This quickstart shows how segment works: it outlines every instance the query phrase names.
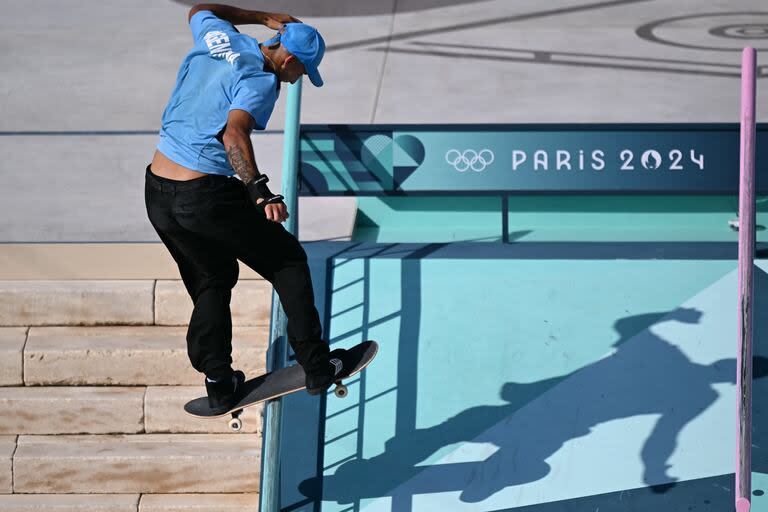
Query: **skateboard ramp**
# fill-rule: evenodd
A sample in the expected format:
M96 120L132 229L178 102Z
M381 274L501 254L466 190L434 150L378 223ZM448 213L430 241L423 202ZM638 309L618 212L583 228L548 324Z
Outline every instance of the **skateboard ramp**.
M482 197L469 200L488 205L476 212L456 207L447 226L441 220L455 198L360 196L357 231L349 242L316 242L307 244L317 301L328 339L335 348L374 338L382 346L375 362L349 385L348 399L295 394L284 399L281 438L281 510L322 511L480 511L593 512L597 510L723 511L733 509L736 388L736 233L728 229L728 199L716 194L693 197L678 191L674 208L668 196L570 195L560 192L542 198L539 214L529 197ZM768 372L764 322L757 318L755 337L753 482L755 511L760 509L767 472L762 430ZM755 272L756 312L768 306L768 266L759 260ZM562 227L570 222L580 227L572 234ZM682 234L686 225L697 226L695 233Z

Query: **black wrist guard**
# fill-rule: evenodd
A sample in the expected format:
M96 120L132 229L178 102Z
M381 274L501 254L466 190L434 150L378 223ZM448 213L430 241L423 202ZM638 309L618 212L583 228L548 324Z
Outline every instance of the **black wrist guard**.
M246 187L253 202L262 208L269 204L282 202L284 198L282 195L272 193L267 185L269 179L267 175L262 174L260 177L247 184ZM258 201L259 199L264 199L260 204Z

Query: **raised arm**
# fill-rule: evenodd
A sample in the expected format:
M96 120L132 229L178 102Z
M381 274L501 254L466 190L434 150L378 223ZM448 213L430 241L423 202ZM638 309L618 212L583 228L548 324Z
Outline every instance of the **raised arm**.
M234 25L251 24L261 24L275 30L280 30L285 23L301 23L301 21L294 17L286 14L272 13L243 9L231 6L219 4L196 4L189 11L188 20L196 13L203 10L211 11L216 17L228 21Z

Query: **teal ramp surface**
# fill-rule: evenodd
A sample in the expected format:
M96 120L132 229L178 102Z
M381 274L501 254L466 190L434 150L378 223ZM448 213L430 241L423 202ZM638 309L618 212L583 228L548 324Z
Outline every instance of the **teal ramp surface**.
M490 511L513 510L548 512L732 510L735 433L736 262L734 244L612 244L610 250L596 244L322 243L307 244L319 311L332 346L350 346L365 339L376 339L382 347L376 361L351 384L348 399L297 394L286 398L282 437L281 500L283 510L320 511ZM768 382L762 356L768 356L764 323L758 317L756 329L754 488L758 493L768 485L767 443L762 440ZM768 266L761 261L756 272L756 311L768 308ZM768 506L763 496L754 496L755 511Z

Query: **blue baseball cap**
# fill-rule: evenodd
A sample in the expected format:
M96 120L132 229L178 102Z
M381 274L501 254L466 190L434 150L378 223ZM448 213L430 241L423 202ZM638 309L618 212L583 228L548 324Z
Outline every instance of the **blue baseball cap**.
M287 51L296 57L303 64L310 79L313 85L320 87L324 84L318 70L318 67L323 57L325 50L325 43L319 32L312 26L302 23L286 23L280 37L280 41Z

